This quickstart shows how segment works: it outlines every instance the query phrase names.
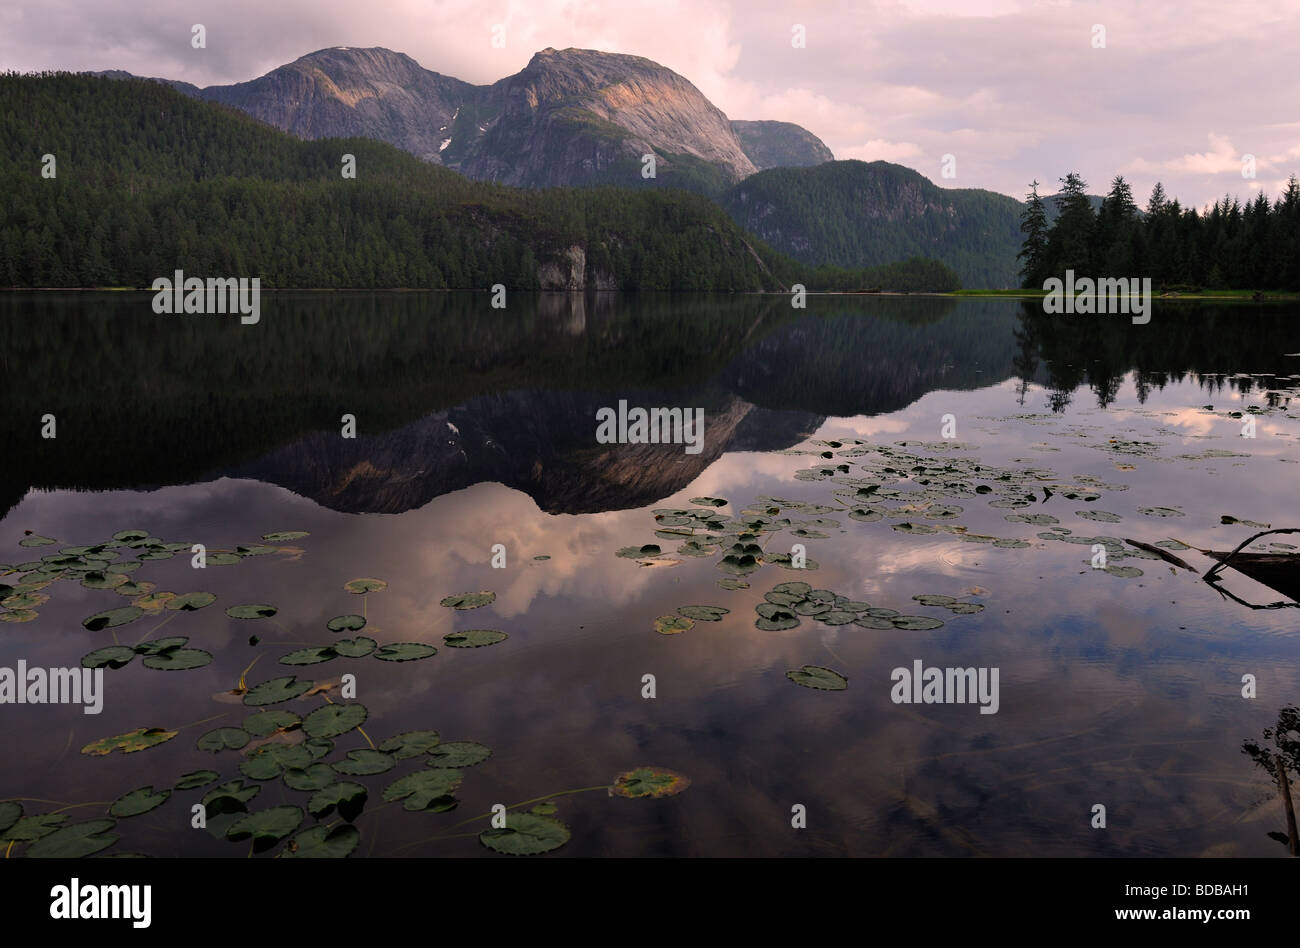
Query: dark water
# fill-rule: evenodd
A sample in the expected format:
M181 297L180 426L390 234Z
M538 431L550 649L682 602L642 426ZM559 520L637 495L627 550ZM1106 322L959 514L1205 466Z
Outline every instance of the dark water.
M25 294L0 298L0 561L14 566L130 528L219 551L277 531L309 531L282 551L196 572L187 554L145 562L131 577L177 593L208 589L218 602L195 613L160 612L119 628L88 633L81 619L129 600L66 578L48 586L36 620L0 625L0 666L74 666L92 648L180 634L215 660L193 671L107 670L103 714L71 706L0 705L0 798L24 798L28 815L79 803L70 819L102 817L105 803L138 786L171 787L181 774L208 767L233 780L243 756L196 750L197 737L257 710L215 700L256 657L248 684L291 673L317 681L355 673L371 739L427 728L492 747L490 760L465 770L456 811L430 814L381 805L383 788L424 761L358 780L371 788L357 855L492 855L461 820L561 791L600 786L641 765L673 769L692 781L681 795L633 801L595 790L557 798L569 855L1287 855L1267 833L1286 829L1274 785L1240 750L1300 697L1298 611L1252 609L1157 559L1122 558L1140 577L1092 569L1090 545L1039 539L1050 527L1006 517L1045 514L1076 536L1179 541L1224 550L1261 528L1221 524L1221 517L1300 527L1297 487L1300 313L1293 308L1159 304L1145 327L1118 317L1044 317L1014 300L812 298L802 312L773 297L520 296L496 312L485 295L334 294L266 296L257 326L224 317L155 317L147 295ZM770 552L802 542L818 568L799 573L770 562L729 591L716 556L677 556L677 540L656 538L653 509L689 507L698 495L728 499L723 516L738 516L759 497L844 508L841 513L771 515L835 520L822 537L764 536ZM949 521L893 510L876 523L851 519L836 492L883 448L960 465L1035 472L1031 506L989 506L1006 492L965 496ZM798 579L872 605L944 620L934 631L830 626L806 616L794 630L760 631L753 608L775 584ZM634 405L704 408L705 446L597 444L595 413L624 399ZM247 847L189 828L192 789L145 815L119 821L117 852L245 856ZM891 669L924 665L999 668L1000 710L983 716L974 704L893 704ZM371 638L438 645L437 656L400 665L366 658L287 668L277 658L301 646L330 643L329 618L364 609ZM144 727L182 728L176 739L137 754L81 755L87 742ZM725 606L731 613L677 635L657 635L654 620L688 604ZM848 677L845 691L799 688L785 673L808 663ZM510 639L485 649L443 648L443 634L469 628L500 628ZM268 780L251 808L304 803L309 795ZM1226 586L1249 604L1276 603L1281 595L1238 574ZM492 605L464 612L439 606L442 597L479 589L497 593ZM963 616L916 603L915 594L949 595L986 607ZM616 550L659 542L672 566L641 566ZM272 620L232 620L222 610L237 603L274 603ZM959 526L990 541L891 529L901 523ZM364 575L390 584L362 600L341 587ZM338 739L331 761L368 744L356 730ZM1257 437L1243 438L1239 413L1254 406ZM60 541L49 547L21 548L25 530ZM275 706L304 714L321 703L313 697ZM342 414L356 415L358 437L339 437ZM57 416L57 439L39 437L44 413ZM807 807L807 830L790 828L793 805ZM1095 803L1107 806L1107 829L1089 825ZM924 491L916 471L888 487ZM490 567L494 543L507 548L507 568ZM1257 677L1258 698L1241 697L1245 674ZM657 698L642 698L643 675L655 675ZM943 415L954 416L956 441L942 439ZM1200 571L1211 561L1180 551Z

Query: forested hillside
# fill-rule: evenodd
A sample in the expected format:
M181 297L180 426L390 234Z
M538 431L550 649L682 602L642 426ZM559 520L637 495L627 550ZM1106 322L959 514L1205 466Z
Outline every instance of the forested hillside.
M1020 245L1018 221L1022 205L1013 198L983 190L940 188L915 171L896 164L850 160L829 162L809 168L778 168L760 172L735 185L721 200L735 221L776 249L806 263L856 267L893 262L916 256L937 258L955 270L966 287L1015 287L1019 282L1015 255Z
M794 265L746 236L707 198L678 191L594 189L521 190L471 181L381 143L361 139L302 142L222 106L193 100L160 83L63 74L32 76L0 75L0 250L0 284L14 286L147 285L178 268L192 275L260 276L264 286L482 288L499 282L515 289L595 284L617 288L750 290L783 288L799 275ZM356 179L341 177L343 154L356 156ZM56 177L41 176L45 154L54 155Z

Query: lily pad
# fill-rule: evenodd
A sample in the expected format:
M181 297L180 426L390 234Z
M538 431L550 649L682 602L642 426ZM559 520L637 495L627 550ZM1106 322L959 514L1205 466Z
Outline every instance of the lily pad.
M679 607L677 611L678 615L698 621L720 621L723 615L729 614L730 610L722 607L690 605Z
M179 731L169 731L163 728L142 728L89 743L80 750L83 755L102 756L117 751L124 753L132 753L157 746L175 737Z
M343 705L333 704L314 710L303 719L302 726L303 732L309 737L334 738L346 733L364 723L368 716L368 711L364 704L357 703Z
M331 632L357 631L361 629L367 624L367 620L361 616L353 614L347 614L334 617L327 622L327 627Z
M892 630L894 627L892 621L886 617L878 617L867 614L857 617L854 621L855 624L863 628L874 630Z
M137 606L126 606L116 609L108 610L88 617L82 621L82 626L90 631L98 631L108 628L113 628L127 624L145 615L145 611Z
M467 593L446 597L440 601L440 605L459 610L465 610L477 608L488 605L496 599L496 593L489 591L482 591L473 593Z
M693 619L672 615L664 615L656 618L654 622L655 630L661 634L669 635L682 633L694 627Z
M847 686L847 678L832 670L820 666L804 665L798 670L791 670L786 672L786 677L797 684L809 688L820 690L845 690Z
M480 743L469 741L458 741L437 744L426 752L432 759L428 762L429 767L460 768L474 766L488 759L492 754L491 749Z
M145 667L157 670L188 670L205 666L213 660L213 656L209 652L198 649L179 648L147 656L141 661Z
M277 614L278 610L275 606L264 604L244 604L228 607L225 611L229 617L240 619L255 619L268 618Z
M630 798L659 798L672 796L682 792L689 786L690 780L683 775L663 768L640 767L634 770L618 774L611 785L610 792L615 795Z
M444 636L443 640L445 645L456 648L477 648L495 644L508 639L507 634L497 630L477 629L450 633Z
M332 810L337 809L339 816L349 822L356 818L362 811L368 798L368 790L363 784L347 781L339 781L319 790L308 801L308 810L314 818L320 819L329 814Z
M298 666L323 663L338 657L339 653L333 646L313 646L293 651L279 658L279 664Z
M164 637L139 643L132 647L134 652L143 655L156 655L176 650L188 642L188 637L178 636L174 637Z
M3 833L16 823L22 815L23 811L21 804L11 801L0 801L0 839L6 839Z
M1122 521L1122 517L1116 514L1105 511L1095 510L1088 510L1084 511L1075 511L1076 515L1084 519L1095 521L1111 523L1117 523Z
M284 858L345 858L355 851L360 841L360 834L355 826L345 823L337 826L318 825L305 830L294 837L280 856Z
M249 716L242 723L243 730L256 737L267 737L279 730L287 729L300 724L302 720L298 714L284 709L279 709L259 712Z
M32 610L7 610L0 613L0 621L15 623L21 623L31 621L39 617L39 612Z
M109 806L109 815L118 818L127 818L148 812L160 806L168 800L172 792L169 788L155 792L152 786L147 786L129 792L120 797Z
M1104 571L1111 575L1123 578L1135 578L1143 575L1143 571L1137 567L1125 566L1120 566L1113 564L1105 566Z
M55 832L67 819L67 814L57 813L46 813L21 817L7 827L0 836L0 841L32 842Z
M355 594L362 594L381 591L387 589L388 585L386 581L370 578L360 578L349 581L343 586L347 592Z
M244 704L250 706L264 706L284 702L300 696L312 688L312 681L299 681L294 675L267 680L248 690L243 699Z
M332 784L335 779L334 771L327 764L318 762L309 764L303 768L286 768L283 773L284 784L291 789L301 791L318 791Z
M944 595L932 594L913 595L912 599L926 606L938 606L947 607L958 601L953 597Z
M113 819L97 819L65 826L36 841L26 853L28 858L82 858L104 850L115 844L121 836L107 832L117 824Z
M201 736L196 743L198 749L215 753L228 749L239 750L246 746L250 740L250 734L243 729L230 727L222 727L210 731Z
M331 648L338 656L352 658L365 657L372 653L378 645L374 639L364 636L360 636L352 639L341 639L334 642Z
M392 769L395 765L394 755L375 750L363 749L348 752L347 760L337 762L332 765L337 772L350 775L371 775L385 772Z
M728 501L721 498L705 496L689 498L689 503L704 506L720 507L727 505Z
M438 650L434 647L420 643L402 642L404 643L392 643L381 646L373 653L373 657L379 660L391 662L406 662L422 659L433 656Z
M404 800L404 809L411 811L425 810L436 799L450 794L461 784L462 776L459 770L436 767L423 770L398 779L385 788L383 795L384 800L388 802Z
M216 596L209 592L198 591L177 595L166 603L165 609L176 611L196 611L209 605L216 600Z
M249 755L239 768L241 774L250 779L261 781L275 779L288 769L302 769L309 766L313 761L311 754L304 746L278 743L269 743L263 745Z
M429 752L440 743L439 732L432 730L406 732L395 735L382 742L378 746L378 750L389 753L398 760L419 756Z
M479 838L483 845L497 852L512 855L534 855L554 850L565 844L571 837L569 829L556 819L531 813L514 813L506 815L506 826L502 828L490 828L480 833Z
M113 669L124 667L135 657L136 653L134 649L124 646L109 646L92 651L81 658L81 665L85 668L94 669L107 667Z
M19 545L23 547L36 547L50 545L57 543L57 540L39 535L30 535L19 541Z
M815 618L819 621L827 625L835 626L853 623L857 618L857 614L851 611L836 609L818 614Z
M281 542L305 538L311 534L305 531L282 531L262 535L261 539L270 542Z
M208 566L216 566L235 565L242 562L243 557L237 553L220 551L206 554L205 561Z
M182 775L176 783L174 789L179 790L186 790L199 788L208 785L219 778L219 773L211 770L199 770Z
M102 589L113 589L129 581L129 577L123 573L107 571L91 570L82 575L81 585L87 588Z
M253 852L262 852L271 848L282 839L295 831L301 825L303 818L302 810L296 806L277 806L248 815L238 820L226 830L226 838L232 841L240 841L251 837Z
M890 620L894 627L898 629L913 631L925 631L941 628L945 623L941 620L924 616L913 616L901 615L894 617Z

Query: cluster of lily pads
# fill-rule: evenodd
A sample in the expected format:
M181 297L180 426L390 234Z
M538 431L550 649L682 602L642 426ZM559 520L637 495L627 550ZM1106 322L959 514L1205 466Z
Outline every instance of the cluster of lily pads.
M778 631L799 627L802 618L811 618L826 625L837 626L852 624L871 630L891 630L924 631L942 628L944 621L927 616L905 615L896 610L872 605L864 601L854 600L825 589L815 589L805 581L783 582L764 595L765 601L754 608L758 616L756 628L767 631ZM937 594L921 594L912 598L922 605L945 608L956 614L971 614L983 611L984 605Z
M70 805L49 812L25 814L22 799L0 800L0 845L6 857L82 857L106 852L118 842L117 822L154 812L176 795L192 795L179 819L188 821L193 802L203 804L207 833L234 843L248 842L250 856L277 850L277 858L349 857L361 839L355 821L365 813L371 789L357 779L388 773L417 758L426 766L388 782L381 794L385 805L400 803L404 811L437 814L455 809L464 770L488 760L492 750L474 741L445 741L433 730L402 732L375 743L363 728L371 714L362 702L336 703L329 695L342 683L278 676L248 686L242 674L236 687L213 697L220 701L238 703L251 710L238 725L212 728L196 739L196 749L220 756L239 755L227 773L206 768L181 775L170 786L133 788L105 806L105 817L70 823L66 811L87 805ZM96 613L82 622L89 631L113 629L163 611L196 612L215 603L215 594L160 592L127 576L148 559L164 559L191 548L189 543L167 543L142 531L123 531L103 544L65 548L38 561L0 568L0 574L23 573L18 584L0 584L10 621L30 621L49 596L38 591L61 579L80 576L82 585L131 597L129 605ZM513 806L503 825L493 825L476 835L485 847L504 854L527 855L552 851L570 840L569 828L557 819L553 797L581 791L558 791L525 812ZM175 636L97 648L82 658L83 667L121 669L140 656L143 666L160 670L184 670L206 666L214 658L208 651L187 647L189 637ZM316 665L336 659L373 657L390 663L431 657L438 649L416 641L381 644L366 636L352 635L288 652L278 660L288 666ZM672 796L689 785L685 776L659 768L644 767L617 775L611 784L585 790L607 790L610 795L637 798ZM90 742L80 752L89 757L137 753L173 741L184 728L143 727ZM442 642L451 648L478 648L506 641L507 633L491 629L467 629L446 633ZM300 804L282 804L256 810L252 801L272 782L307 796ZM207 553L208 564L227 565L280 548L257 545ZM479 608L495 601L495 593L484 591L445 597L441 605L458 610ZM227 607L226 616L250 620L270 619L279 611L274 605L253 603ZM325 624L335 635L355 633L367 627L367 617L348 612ZM345 591L362 596L387 589L386 581L363 577L344 584ZM298 531L264 535L267 542L281 542L309 535ZM315 698L326 703L312 709L279 707ZM49 537L28 537L23 546L53 545ZM366 745L335 749L338 741L362 738ZM123 550L136 551L137 559L122 560ZM114 852L106 855L135 856L143 854Z

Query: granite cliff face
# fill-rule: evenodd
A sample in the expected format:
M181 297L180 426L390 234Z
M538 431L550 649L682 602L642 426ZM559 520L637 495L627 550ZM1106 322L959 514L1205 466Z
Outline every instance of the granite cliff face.
M776 121L746 121L732 120L730 126L752 163L760 170L778 167L808 167L834 160L834 155L819 138L800 126L792 123Z
M657 180L715 194L764 167L785 164L812 164L831 156L817 137L789 123L733 123L682 75L642 57L577 49L542 49L520 72L485 87L427 70L406 54L382 48L336 47L313 52L248 82L203 88L162 79L188 95L233 107L302 138L365 137L381 140L476 179L529 187L568 186L592 183L642 185L643 155L655 154ZM130 74L110 70L99 75L124 79Z

